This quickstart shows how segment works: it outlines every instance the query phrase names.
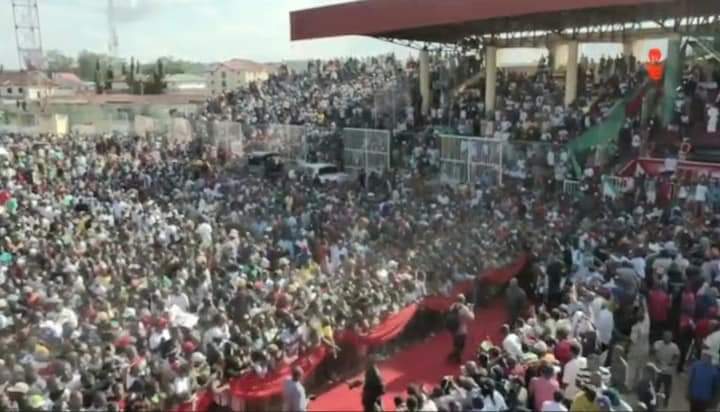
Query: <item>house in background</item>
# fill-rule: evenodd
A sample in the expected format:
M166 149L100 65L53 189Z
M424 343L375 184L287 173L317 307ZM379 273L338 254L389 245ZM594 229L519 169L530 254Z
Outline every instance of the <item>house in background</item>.
M12 71L0 71L0 102L7 104L13 104L24 101L27 102L38 101L54 95L57 90L57 84L48 78L44 73L38 72Z
M242 59L233 59L226 62L214 65L207 73L207 86L211 94L215 95L230 91L240 87L245 86L252 82L267 80L272 70L273 69L265 65L248 60Z
M56 96L72 96L77 94L81 94L93 91L93 87L88 87L87 82L82 81L75 73L62 72L52 73L52 81L58 86L54 94Z
M198 75L190 74L174 74L166 77L165 81L167 85L166 91L167 93L186 94L199 94L204 95L208 93L208 88L206 78Z
M121 74L115 75L111 84L111 90L106 90L105 93L115 93L113 94L122 93L130 93L130 87L127 82L126 76Z

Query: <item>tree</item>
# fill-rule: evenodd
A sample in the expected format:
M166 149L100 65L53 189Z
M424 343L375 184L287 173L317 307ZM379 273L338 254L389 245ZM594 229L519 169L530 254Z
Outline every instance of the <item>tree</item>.
M206 68L205 64L177 59L170 57L162 57L161 59L163 62L164 67L164 71L166 75L170 75L187 73L192 74L201 74L205 72Z
M105 78L105 90L112 90L112 85L114 78L114 73L112 67L108 67L107 70Z
M46 54L46 60L48 69L51 73L58 72L73 72L76 68L76 63L75 58L65 55L61 52L57 50L49 50Z
M124 61L121 65L121 74L126 77L127 71L126 63Z
M132 90L132 83L134 82L135 74L135 68L136 64L134 58L131 58L130 68L129 72L126 76L126 80L128 84L128 85Z
M163 63L161 59L158 59L157 62L156 73L158 81L158 83L161 83L165 76L164 71L164 67Z
M76 73L82 80L91 81L94 79L97 66L98 61L107 61L109 60L108 56L92 52L86 50L79 53L77 60L77 68Z
M97 94L101 94L103 90L102 87L103 86L101 73L99 69L99 62L98 65L98 70L96 70L94 77L95 88Z

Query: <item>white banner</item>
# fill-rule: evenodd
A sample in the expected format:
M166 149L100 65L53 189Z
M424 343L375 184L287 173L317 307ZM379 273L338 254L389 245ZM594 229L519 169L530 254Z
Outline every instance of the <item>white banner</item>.
M154 127L154 119L149 117L145 116L136 115L134 122L134 131L136 135L141 136L146 136L148 132L154 132L155 128Z
M191 142L192 138L192 128L190 123L187 119L179 118L172 118L171 121L170 131L169 136L170 144L187 144Z
M232 157L238 157L243 155L243 141L244 141L242 129L242 125L239 123L227 121L220 122L215 122L214 128L215 132L215 138L217 143L217 147Z
M73 133L81 135L92 135L96 134L96 129L95 125L91 124L76 124L78 125L73 125L71 129Z

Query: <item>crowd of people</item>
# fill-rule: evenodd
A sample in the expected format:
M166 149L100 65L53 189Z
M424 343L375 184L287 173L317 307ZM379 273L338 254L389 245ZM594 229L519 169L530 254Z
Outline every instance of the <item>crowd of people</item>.
M433 124L450 126L461 134L476 136L494 137L506 140L556 142L565 143L580 135L584 131L602 121L614 104L634 91L643 82L643 71L636 69L633 58L603 58L596 63L585 59L579 64L578 97L571 106L565 107L563 83L554 77L552 63L543 58L536 69L529 71L499 70L496 91L498 97L492 127L486 118L484 86L461 88L450 105L442 106L444 100L439 101L431 110L430 119Z
M536 284L523 291L513 281L508 296L513 319L503 330L505 337L498 349L489 347L455 379L448 379L429 399L447 396L439 409L455 410L455 399L480 390L485 403L499 401L541 411L544 403L570 401L571 410L582 410L591 404L616 406L624 402L614 394L644 389L636 394L648 410L661 406L659 392L670 398L674 370L698 353L717 358L716 337L718 260L716 218L699 219L679 209L653 210L641 197L629 207L625 204L603 205L599 196L588 193L574 208L545 193L512 188L485 191L441 189L440 193L417 185L417 177L387 174L374 187L319 185L300 176L271 184L251 175L232 175L193 158L189 152L151 140L113 136L57 140L4 135L2 230L5 234L0 291L0 333L6 350L2 359L3 406L25 410L170 408L189 399L198 389L212 387L221 403L228 378L250 374L261 376L316 345L334 345L334 331L349 329L361 333L428 293L449 293L454 283L508 263L521 252L532 252L535 257ZM533 401L526 405L509 395L512 381ZM589 385L575 383L572 370L588 368ZM411 409L425 401L420 392L404 402ZM525 318L529 293L540 306ZM700 393L690 401L710 402ZM556 399L554 385L563 397Z
M438 142L435 133L415 134L401 150L408 152L410 167L376 174L373 179L323 184L300 173L286 173L270 182L247 171L226 170L195 146L171 145L164 136L1 136L0 282L0 411L165 411L190 402L198 391L212 391L214 407L242 410L227 384L232 378L270 375L320 345L339 351L338 332L365 333L402 309L428 295L449 295L458 281L475 280L473 296L459 295L447 318L454 345L449 361L466 363L431 390L415 385L395 401L397 411L654 411L668 406L679 371L687 372L689 409L707 411L719 392L720 332L718 294L720 259L716 193L694 187L696 196L676 209L657 204L644 183L615 198L590 185L576 200L544 185L437 186L423 177L437 162ZM297 124L336 128L377 124L376 92L404 79L408 70L392 57L361 62L353 59L311 63L302 75L283 70L266 82L228 93L209 102L201 116L242 122L251 145L270 124ZM560 90L542 70L533 78L508 74L500 77L498 127L504 138L564 142L602 118L613 101L633 88L635 72L618 59L600 64L580 87L590 111L556 108ZM465 348L475 311L482 310L487 290L480 273L513 262L521 254L531 256L527 277L512 280L505 291L509 317L500 341ZM383 392L382 376L371 363L358 407L374 411ZM288 412L307 408L300 370L294 370L286 390ZM473 121L484 109L470 91L461 96L449 117ZM543 168L562 162L541 153L532 159ZM317 134L317 146L329 146L328 135ZM416 110L407 110L407 124L416 123Z
M471 359L463 364L457 375L445 377L433 388L408 387L407 396L395 398L396 410L411 411L600 411L662 411L670 405L684 405L680 410L705 411L715 406L720 385L718 365L720 346L720 328L717 284L720 273L719 263L717 217L696 219L691 211L685 212L678 208L642 210L642 201L628 211L619 200L615 207L579 220L559 250L542 253L536 261L536 286L526 292L513 280L505 293L510 322L502 327L502 339L495 343L486 340L477 348L471 348ZM464 296L459 296L455 307L461 320L453 326L454 342L462 343L472 316L472 306L466 305ZM678 391L672 391L679 379L686 387L680 391L687 399L678 399Z
M158 140L112 136L55 140L3 135L6 156L3 160L4 206L1 218L5 235L0 292L0 332L5 350L2 361L3 407L15 405L23 410L102 409L111 408L164 410L190 399L197 389L211 387L222 397L222 384L231 378L248 374L264 376L288 360L319 344L333 345L333 331L352 329L361 333L430 291L448 290L455 280L471 276L486 267L503 266L523 249L524 221L515 223L483 206L491 198L416 190L412 180L388 174L367 192L351 187L319 187L311 179L285 177L275 185L251 175L230 175ZM510 210L514 199L505 199L505 210ZM498 241L497 232L505 233L505 241Z

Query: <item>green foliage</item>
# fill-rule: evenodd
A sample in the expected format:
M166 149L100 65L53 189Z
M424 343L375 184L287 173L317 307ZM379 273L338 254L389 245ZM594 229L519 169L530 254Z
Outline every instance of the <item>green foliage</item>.
M51 73L58 72L74 72L76 69L76 61L73 57L65 55L61 52L57 50L49 50L46 54L46 58L48 69Z
M107 90L112 90L112 84L114 80L114 73L112 67L108 67L107 70L105 78L105 85L104 89Z
M98 69L95 72L94 77L95 89L97 94L101 94L103 91L103 82L102 75L99 69L99 63L97 66Z

